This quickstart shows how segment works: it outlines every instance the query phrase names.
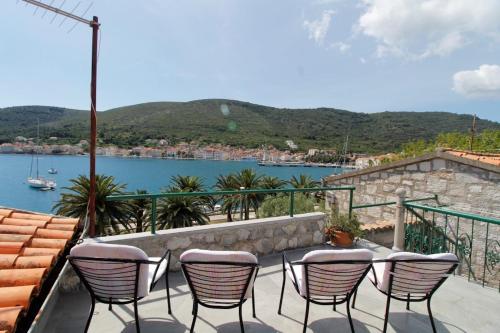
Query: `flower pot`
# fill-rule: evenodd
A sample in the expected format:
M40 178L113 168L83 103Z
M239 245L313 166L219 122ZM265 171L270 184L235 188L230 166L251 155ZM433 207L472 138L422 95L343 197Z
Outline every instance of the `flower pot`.
M336 231L334 236L331 237L331 241L335 246L342 247L351 247L353 244L354 237L349 233L341 231Z

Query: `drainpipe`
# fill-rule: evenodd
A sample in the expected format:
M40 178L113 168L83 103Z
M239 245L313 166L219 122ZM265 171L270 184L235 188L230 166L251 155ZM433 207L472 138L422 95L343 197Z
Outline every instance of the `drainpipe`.
M404 235L405 237L404 230L404 203L406 192L405 188L398 188L395 193L399 197L397 198L396 213L396 218L394 232L394 240L392 250L395 252L399 252L404 251Z

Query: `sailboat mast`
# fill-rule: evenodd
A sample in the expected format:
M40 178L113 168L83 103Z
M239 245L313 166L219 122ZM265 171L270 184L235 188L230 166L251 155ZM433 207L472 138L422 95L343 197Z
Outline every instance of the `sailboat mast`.
M36 177L38 180L39 176L39 163L38 156L39 138L39 119L37 119L37 138L35 150L36 156Z

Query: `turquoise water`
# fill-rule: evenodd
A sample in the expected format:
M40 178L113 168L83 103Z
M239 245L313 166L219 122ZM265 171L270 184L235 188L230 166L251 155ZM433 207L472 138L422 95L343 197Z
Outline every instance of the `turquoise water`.
M292 175L308 174L317 180L325 176L340 172L340 169L328 168L282 167L261 167L254 161L219 161L197 160L174 160L107 157L97 157L96 166L97 173L112 175L120 182L127 184L127 190L145 189L151 192L157 192L169 184L171 177L178 174L185 175L196 175L202 177L207 187L214 186L215 178L220 174L226 174L246 168L253 168L260 174L265 174L275 176L288 181ZM88 174L89 162L88 156L39 156L39 163L40 174L56 180L58 186L55 191L41 191L31 188L25 183L28 176L31 159L31 155L0 155L0 206L4 206L43 212L50 212L54 203L58 200L63 187L70 185L69 179L74 178L81 174ZM60 172L55 175L48 175L47 170L51 167L55 167Z

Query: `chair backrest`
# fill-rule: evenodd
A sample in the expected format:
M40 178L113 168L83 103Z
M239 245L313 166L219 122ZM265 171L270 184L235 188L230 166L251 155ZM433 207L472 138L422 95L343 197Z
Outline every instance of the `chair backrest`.
M412 294L428 294L441 284L455 268L458 263L457 257L451 253L445 253L426 255L408 252L399 252L388 255L383 273L381 289L388 291L390 280L392 274L392 285L391 294L399 294L403 295Z
M215 300L228 301L239 301L251 297L253 285L257 271L258 261L256 257L251 253L240 251L213 251L207 250L193 249L184 252L180 257L182 268L194 297L201 301L210 302L218 302Z
M371 251L364 249L356 249L352 250L317 250L309 252L302 258L303 268L301 271L303 284L301 283L299 292L305 297L309 291L309 297L318 299L323 298L332 300L333 296L344 296L352 292L359 282L366 274L370 266L373 255Z
M148 279L148 264L143 262L148 262L148 255L140 249L132 246L95 243L83 243L72 248L68 259L83 282L89 291L94 294L97 299L102 301L117 300L121 299L126 300L147 296L149 292Z

